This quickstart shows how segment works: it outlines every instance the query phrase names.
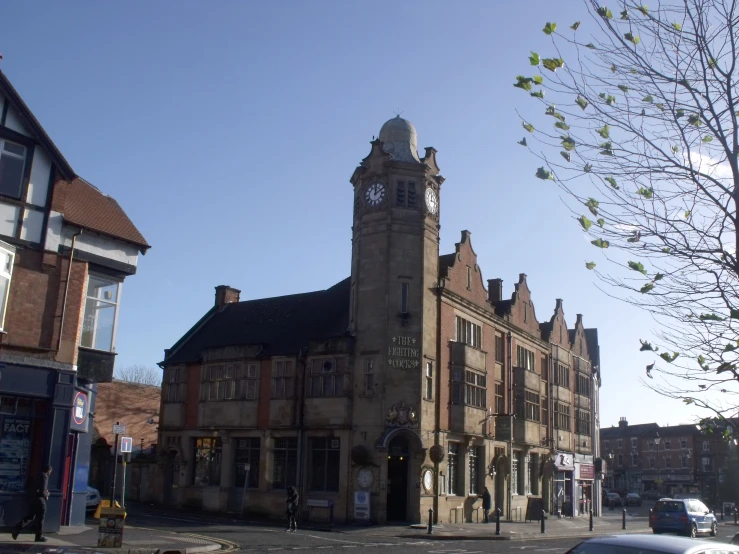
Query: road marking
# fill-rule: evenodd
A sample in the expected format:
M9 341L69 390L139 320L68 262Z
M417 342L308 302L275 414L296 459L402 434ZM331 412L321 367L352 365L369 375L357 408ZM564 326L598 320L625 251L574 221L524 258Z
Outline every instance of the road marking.
M353 541L337 539L334 539L326 537L310 535L305 534L307 535L302 535L304 536L321 540L331 541L343 543L359 545L363 545L364 544L359 542Z

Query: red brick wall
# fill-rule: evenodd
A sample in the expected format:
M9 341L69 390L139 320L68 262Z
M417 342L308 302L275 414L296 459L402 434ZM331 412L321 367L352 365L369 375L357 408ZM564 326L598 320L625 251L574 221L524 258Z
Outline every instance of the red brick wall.
M260 374L258 398L257 417L257 427L260 429L268 429L270 421L271 384L271 371L272 359L266 359L261 361L260 368Z
M472 248L469 231L463 231L461 241L455 245L455 256L453 264L449 267L446 275L441 276L446 279L445 288L473 302L479 306L489 308L487 291L484 286L482 274L477 262L477 256ZM468 267L470 268L470 288L467 287Z
M185 369L187 376L187 391L185 405L185 427L191 429L198 427L198 421L200 397L201 373L201 364L188 364Z

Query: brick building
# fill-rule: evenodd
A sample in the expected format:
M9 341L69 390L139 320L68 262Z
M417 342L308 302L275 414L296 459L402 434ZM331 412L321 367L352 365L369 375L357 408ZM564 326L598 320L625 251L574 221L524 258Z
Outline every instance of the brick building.
M240 291L227 286L216 287L215 304L165 355L159 445L165 464L163 500L166 504L196 506L208 510L261 510L278 516L284 512L285 487L295 484L301 492L302 510L323 518L332 504L336 520L417 521L432 507L438 520L449 521L450 511L461 505L459 517L469 518L478 493L487 485L505 516L522 519L530 499L538 497L546 508L577 515L600 505L595 469L598 440L599 351L596 329L585 329L580 315L569 329L559 299L549 321L539 323L525 275L521 273L511 295L504 296L502 279L484 280L468 232L464 231L454 253L439 256L440 175L433 147L418 157L415 128L398 116L383 125L380 135L350 179L354 189L351 276L324 291L240 302Z
M150 247L116 201L76 175L4 74L0 72L0 506L0 525L12 526L26 509L27 491L45 464L52 464L46 528L52 532L64 524L83 524L91 439L89 419L94 412L96 383L111 380L114 365L116 328L122 280L136 272L138 256Z
M602 457L608 461L604 486L622 494L629 492L643 493L649 491L655 491L661 495L670 496L677 494L698 494L705 501L718 508L718 501L723 499L720 493L720 484L727 459L732 453L733 442L722 439L720 432L706 433L693 423L673 426L660 426L656 423L629 425L625 418L621 418L618 427L604 428L600 431Z

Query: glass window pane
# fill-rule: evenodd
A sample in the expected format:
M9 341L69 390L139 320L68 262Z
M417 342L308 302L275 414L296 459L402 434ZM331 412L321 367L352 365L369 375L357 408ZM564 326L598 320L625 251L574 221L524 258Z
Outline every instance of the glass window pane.
M16 155L25 157L25 152L26 150L24 146L19 144L7 141L4 141L4 145L3 150Z
M89 278L87 296L90 298L94 298L106 301L107 302L117 302L119 283L113 280L91 275Z
M0 235L15 237L19 216L20 208L16 206L0 203ZM0 193L2 193L1 189Z
M0 194L20 199L25 163L25 159L5 154L0 155Z

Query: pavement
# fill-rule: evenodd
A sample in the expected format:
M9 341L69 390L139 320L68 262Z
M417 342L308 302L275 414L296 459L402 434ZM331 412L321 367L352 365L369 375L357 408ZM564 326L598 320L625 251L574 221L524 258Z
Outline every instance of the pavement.
M186 533L180 533L125 525L121 548L97 548L98 528L91 525L80 526L62 527L58 533L45 533L47 543L34 543L34 532L25 532L14 541L10 533L0 533L0 554L11 551L16 552L68 554L83 552L98 552L106 554L151 554L157 552L161 554L193 554L223 550L234 550L233 545L227 541Z

